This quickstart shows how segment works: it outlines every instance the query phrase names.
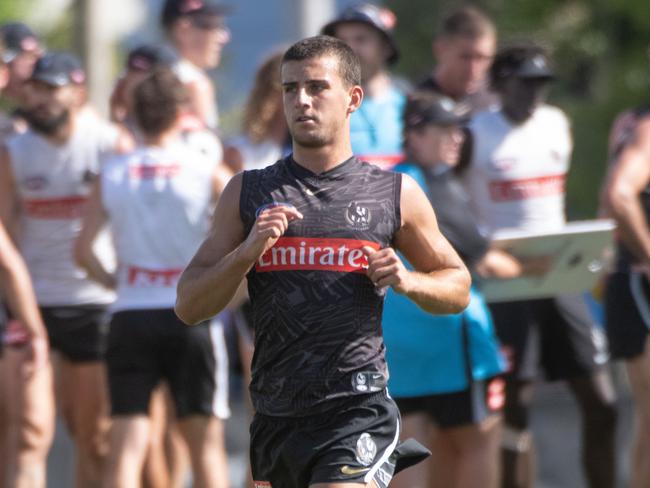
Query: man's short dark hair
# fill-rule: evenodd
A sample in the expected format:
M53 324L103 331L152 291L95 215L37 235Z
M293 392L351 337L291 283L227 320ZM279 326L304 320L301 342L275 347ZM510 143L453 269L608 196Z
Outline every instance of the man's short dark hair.
M344 81L348 86L361 85L361 69L359 59L353 50L344 42L336 38L324 35L310 37L297 42L286 51L282 59L282 65L290 61L300 61L329 56L336 58L338 62L339 74Z
M495 35L496 31L495 25L487 15L477 8L472 6L465 6L453 11L443 19L436 37L443 38L452 38L457 37L471 39L478 39L488 35Z
M187 93L185 87L170 68L157 67L146 78L137 85L134 92L134 111L135 119L141 131L148 136L158 136L173 126L179 115L183 105L187 100Z

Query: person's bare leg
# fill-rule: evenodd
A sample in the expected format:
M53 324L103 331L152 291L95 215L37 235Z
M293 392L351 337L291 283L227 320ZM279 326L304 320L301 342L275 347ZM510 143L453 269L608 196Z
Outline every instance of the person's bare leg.
M162 385L159 385L153 392L151 397L149 411L150 426L149 435L149 441L144 463L142 480L144 488L168 488L171 486L169 472L165 455L164 441L167 424L167 409L164 390Z
M99 361L76 363L60 357L59 367L60 373L60 405L68 428L74 441L76 450L76 487L81 488L88 488L100 486L104 471L105 458L108 450L107 435L110 422L108 414L108 391L105 364Z
M490 416L480 424L446 429L441 437L445 439L447 444L453 445L457 455L455 462L456 470L454 483L450 485L456 488L497 488L499 481L499 453L501 437L500 416Z
M194 488L227 488L229 484L227 457L225 449L224 426L222 421L215 417L199 415L192 415L178 421L179 428L188 446L193 472Z
M46 468L47 456L54 434L56 407L55 409L52 366L49 362L36 370L26 370L32 366L28 360L29 350L25 347L8 347L5 351L5 389L2 394L6 404L7 429L6 434L6 456L3 460L6 468L6 486L13 488L35 488L44 487L46 483Z
M630 488L645 488L650 486L650 344L650 339L646 339L644 354L627 362L627 369L634 400L636 423L635 435L632 458L632 467Z
M170 391L167 384L163 384L162 389L165 402L165 413L166 417L163 427L164 430L163 435L164 451L169 473L169 488L184 488L187 483L188 476L190 472L190 455L185 441L179 431L174 404L172 400Z
M140 488L141 482L142 470L149 440L149 418L144 415L135 415L131 416L114 416L112 420L109 438L109 452L105 479L103 484L104 488Z
M411 413L402 416L402 430L401 437L405 439L408 438L414 438L434 452L431 440L432 431L431 422L425 413ZM433 462L432 458L430 457L423 461L397 474L393 479L391 484L391 488L429 488L429 471Z

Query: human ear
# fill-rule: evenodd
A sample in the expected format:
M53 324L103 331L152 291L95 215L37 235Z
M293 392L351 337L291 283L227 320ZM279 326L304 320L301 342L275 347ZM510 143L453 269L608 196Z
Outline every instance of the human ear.
M362 102L364 95L363 90L360 85L355 85L350 88L349 95L348 114L352 113L358 109Z

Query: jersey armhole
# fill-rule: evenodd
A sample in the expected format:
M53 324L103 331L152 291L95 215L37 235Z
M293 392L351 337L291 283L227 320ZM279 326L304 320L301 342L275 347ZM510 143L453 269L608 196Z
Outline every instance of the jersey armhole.
M401 214L401 198L402 186L403 174L399 172L394 172L395 184L394 198L395 212L395 224L394 235L402 227Z

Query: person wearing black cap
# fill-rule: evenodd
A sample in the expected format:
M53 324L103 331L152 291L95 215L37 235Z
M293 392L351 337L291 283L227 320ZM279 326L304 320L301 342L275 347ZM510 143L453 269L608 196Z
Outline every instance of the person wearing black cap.
M562 110L544 103L549 82L555 78L547 54L540 46L524 44L505 48L499 51L490 70L491 85L501 98L501 110L476 113L469 125L469 159L461 175L473 200L473 210L482 226L490 233L506 228L537 232L561 230L565 224L565 183L571 157L572 143L569 122ZM606 338L590 312L585 293L544 299L494 303L490 306L499 338L510 355L511 368L505 376L506 388L505 422L503 441L503 469L504 487L532 487L535 479L532 468L533 452L528 418L534 378L540 362L548 379L566 381L578 401L583 419L583 465L588 484L592 488L612 488L615 484L614 438L616 419L615 393L607 366L609 357ZM543 266L543 256L536 273L544 273L549 265ZM524 274L531 263L523 261Z
M9 102L9 115L0 119L0 141L13 134L26 131L26 124L20 112L20 107L24 100L25 81L30 77L34 64L44 50L39 39L27 25L17 22L12 22L0 26L0 43L3 47L0 59L0 63L4 68L0 67L0 71L6 71L7 79L5 83L0 82L0 94L5 101Z
M387 68L398 60L399 52L397 44L392 32L397 20L393 12L386 8L363 2L352 5L341 12L339 16L321 28L321 33L339 38L348 44L359 57L361 64L364 99L360 108L351 116L351 140L354 153L358 158L388 169L402 159L402 130L401 115L405 100L405 87L392 78Z
M58 374L56 393L62 413L76 446L76 477L78 486L95 486L100 480L105 452L107 412L105 375L103 360L106 308L115 296L109 289L94 282L72 260L74 240L78 234L82 211L93 179L98 173L101 159L122 144L118 129L96 119L89 123L82 116L85 74L80 62L72 54L53 52L39 59L27 84L23 112L30 129L7 140L0 156L0 215L9 229L21 228L19 244L33 278L36 295L47 330L52 351L53 364ZM103 257L108 259L106 238L97 243L104 250ZM40 414L40 418L53 421L54 411ZM45 399L52 388L51 383L41 393Z
M413 436L432 450L432 458L395 478L395 488L416 486L431 487L466 486L497 487L500 431L500 412L503 405L503 382L498 376L506 367L500 354L489 312L478 290L473 288L469 307L460 315L431 316L391 291L387 292L383 325L390 373L389 390L399 407L402 415L404 437ZM468 119L467 105L455 103L451 98L419 90L408 97L404 112L404 142L407 159L394 169L412 176L424 189L435 211L440 229L476 276L510 278L517 276L521 271L518 261L508 254L490 248L488 239L481 231L469 208L468 197L453 171L459 159L463 135L461 127Z
M4 47L2 58L3 62L10 67L10 79L3 95L10 99L16 104L20 103L23 98L23 85L25 81L29 79L36 60L42 55L43 49L41 42L36 34L25 24L17 22L11 22L0 26L0 39Z
M220 63L223 46L230 41L230 32L225 23L224 17L229 11L226 7L201 0L166 0L162 10L161 21L171 43L179 58L176 68L177 74L182 82L188 86L191 109L209 129L215 129L218 124L218 113L215 92L211 80L204 71L216 68Z

